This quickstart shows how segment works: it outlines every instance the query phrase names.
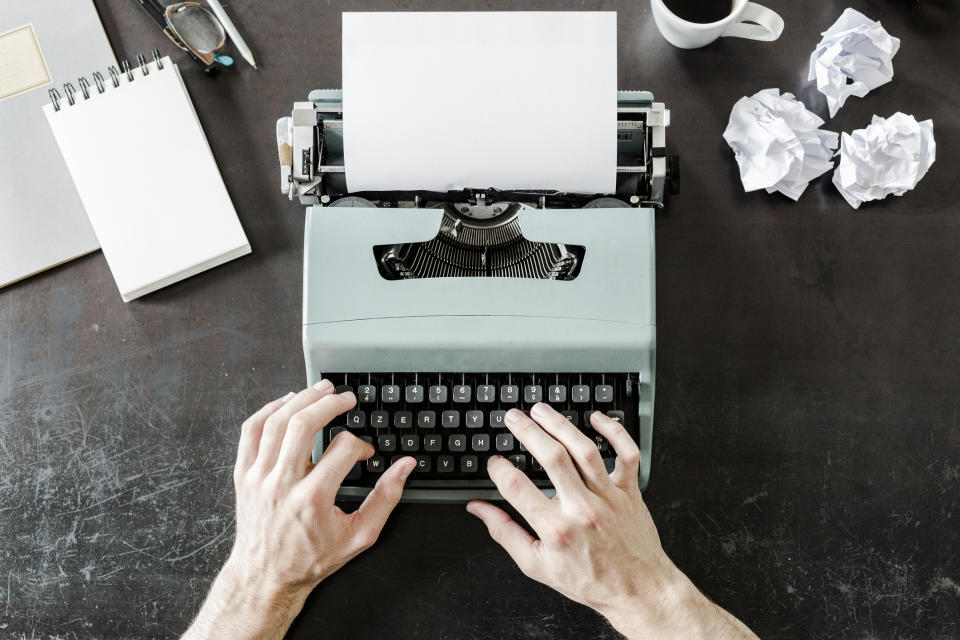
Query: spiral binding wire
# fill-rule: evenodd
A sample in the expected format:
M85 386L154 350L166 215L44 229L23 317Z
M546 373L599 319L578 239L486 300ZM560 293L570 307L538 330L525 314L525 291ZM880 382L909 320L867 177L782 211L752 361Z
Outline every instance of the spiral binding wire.
M69 105L73 106L75 103L75 96L76 90L73 85L69 82L63 84L63 86Z
M67 82L62 85L63 94L55 88L50 88L48 92L54 111L60 111L63 106L64 96L69 106L73 106L78 101L78 94L82 95L85 101L91 97L91 83L85 76L81 76L77 81L79 92L72 83ZM134 69L127 60L122 60L119 70L114 64L107 69L113 88L119 87L121 74L126 75L129 82L135 81ZM99 70L92 73L93 83L98 93L103 94L106 90L105 76ZM150 69L146 58L141 52L136 58L141 75L145 77L150 74ZM156 65L161 71L164 67L159 50L155 48L152 52L152 58Z

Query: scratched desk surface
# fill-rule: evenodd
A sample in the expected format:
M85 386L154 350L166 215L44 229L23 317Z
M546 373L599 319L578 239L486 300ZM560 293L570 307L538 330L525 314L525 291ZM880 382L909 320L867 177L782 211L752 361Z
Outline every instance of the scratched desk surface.
M782 196L742 192L731 152L720 137L734 100L769 86L791 91L824 116L825 101L806 80L808 53L846 4L768 1L787 21L782 39L772 44L729 39L697 52L672 49L658 36L645 1L595 3L530 1L522 8L619 10L619 87L651 90L673 110L667 146L682 158L682 189L657 221L658 367L653 476L646 495L667 551L706 593L767 638L960 638L960 293L960 97L958 9L954 1L852 1L902 39L893 82L845 106L827 128L846 132L899 110L934 120L939 159L914 193L851 211L824 176L795 204ZM178 60L254 253L127 305L122 303L101 254L92 255L0 291L0 638L171 638L184 631L232 543L234 520L231 468L240 423L253 409L304 384L300 326L303 208L278 194L274 123L311 89L340 86L340 12L344 9L389 9L390 2L234 2L229 6L263 66L258 74L242 62L212 81L162 37L133 1L99 0L97 6L119 59L156 47ZM616 638L599 617L524 577L461 506L401 505L376 546L321 585L290 632L295 638ZM401 9L511 9L512 2L413 2ZM153 189L151 165L144 162L145 185Z

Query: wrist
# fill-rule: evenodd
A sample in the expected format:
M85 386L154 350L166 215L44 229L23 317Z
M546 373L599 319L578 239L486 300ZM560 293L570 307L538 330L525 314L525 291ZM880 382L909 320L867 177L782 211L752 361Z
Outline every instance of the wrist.
M615 628L631 640L661 638L706 638L705 632L709 625L705 625L705 615L713 605L681 571L668 561L668 565L657 578L640 590L628 593L599 611Z
M275 612L284 611L289 608L295 608L294 616L300 610L312 589L304 587L295 587L283 584L250 568L247 564L231 555L224 564L213 587L219 587L229 596L236 606L248 607L256 611L263 610Z
M191 640L196 638L229 637L239 639L253 638L264 639L282 638L289 626L301 610L310 590L292 588L281 586L261 575L257 575L231 556L224 565L212 585L208 596L195 621L183 638Z

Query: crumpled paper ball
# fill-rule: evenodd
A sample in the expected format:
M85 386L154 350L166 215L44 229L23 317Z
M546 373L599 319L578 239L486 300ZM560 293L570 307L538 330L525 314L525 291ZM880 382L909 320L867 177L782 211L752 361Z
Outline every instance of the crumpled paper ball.
M899 49L900 40L890 35L880 23L849 7L828 30L822 33L822 39L810 56L808 80L816 80L818 89L827 99L830 117L834 116L852 94L862 98L871 90L890 81L893 76L892 59Z
M778 191L796 201L812 180L834 167L833 152L838 147L838 133L818 129L825 122L809 110L790 93L781 94L777 88L760 90L751 97L743 97L734 104L723 137L734 151L744 189L749 192L763 187L769 193Z
M932 119L919 122L913 116L898 112L887 118L874 115L869 126L842 135L839 164L833 176L833 183L851 206L856 209L864 202L882 199L890 195L900 196L913 189L935 161L936 150Z

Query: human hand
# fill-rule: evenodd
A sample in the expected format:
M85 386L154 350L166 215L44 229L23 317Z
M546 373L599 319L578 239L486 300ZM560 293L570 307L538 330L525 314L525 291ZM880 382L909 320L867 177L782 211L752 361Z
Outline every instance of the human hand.
M621 425L599 412L592 413L591 426L609 441L617 456L614 470L608 474L595 443L547 404L538 403L531 410L531 418L514 408L506 414L506 425L540 463L556 489L556 497L548 500L526 475L500 456L490 458L487 471L503 496L532 527L540 539L536 539L500 508L484 501L470 501L466 509L485 523L493 539L505 548L524 574L601 613L619 630L631 638L755 638L737 619L708 601L667 557L638 487L640 449Z
M215 631L219 637L281 637L314 586L375 542L387 519L399 500L407 477L414 467L415 459L406 456L387 469L358 509L348 515L333 503L338 489L353 465L374 455L370 444L345 431L337 435L314 466L310 460L315 437L331 420L355 406L356 398L352 392L336 394L330 381L324 380L310 388L267 404L242 424L234 475L237 498L237 531L234 547L196 622L184 637L212 637ZM230 625L228 634L222 625Z

